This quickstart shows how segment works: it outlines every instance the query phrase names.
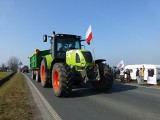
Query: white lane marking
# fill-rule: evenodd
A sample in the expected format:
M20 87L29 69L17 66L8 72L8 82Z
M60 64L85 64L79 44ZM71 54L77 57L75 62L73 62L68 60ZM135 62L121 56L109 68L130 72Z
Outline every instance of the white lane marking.
M57 113L51 106L47 101L36 87L24 73L25 77L29 80L27 81L30 81L31 84L34 88L44 103L54 118L56 120L63 120L61 118Z

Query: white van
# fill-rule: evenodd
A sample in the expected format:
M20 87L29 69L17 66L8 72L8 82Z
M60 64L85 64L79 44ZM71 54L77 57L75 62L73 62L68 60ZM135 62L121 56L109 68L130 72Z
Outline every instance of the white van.
M146 81L150 84L157 84L157 80L160 80L160 65L147 64L143 64L139 65L129 65L125 66L125 69L129 69L130 71L130 73L131 79L136 80L136 71L138 67L139 69L142 68L143 65L144 65L145 70L144 73L144 80L148 80ZM149 74L148 74L149 69L150 71L151 69L152 73L151 75Z

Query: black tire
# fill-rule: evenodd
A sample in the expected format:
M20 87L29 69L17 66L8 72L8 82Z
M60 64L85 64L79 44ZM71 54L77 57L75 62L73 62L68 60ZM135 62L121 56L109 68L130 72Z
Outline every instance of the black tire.
M33 70L31 73L31 79L35 80L35 75Z
M49 82L48 83L49 80L48 79L47 68L47 64L46 59L43 59L41 62L40 73L41 83L42 87L47 87Z
M36 72L36 79L35 77L36 82L40 82L40 71L38 69Z
M97 82L93 82L92 84L95 89L95 90L100 91L106 91L110 89L112 87L114 79L113 76L111 69L108 65L102 63L98 63L100 64L97 64L99 68L100 76L100 80Z
M65 97L69 95L72 89L73 82L72 77L72 72L70 68L67 64L63 63L56 63L53 65L52 74L52 83L53 89L55 96L60 97Z
M75 80L73 84L74 86L78 86L83 82L80 80Z
M75 86L79 86L82 82L82 77L80 73L79 72L75 72L74 75L73 79L72 77L73 81L73 85Z

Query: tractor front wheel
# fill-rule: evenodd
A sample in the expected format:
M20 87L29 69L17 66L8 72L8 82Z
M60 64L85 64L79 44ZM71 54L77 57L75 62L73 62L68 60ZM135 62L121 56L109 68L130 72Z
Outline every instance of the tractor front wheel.
M63 63L57 63L53 65L52 74L52 84L55 96L60 97L66 97L71 92L72 88L73 82L71 78L72 76L70 67L67 64Z
M112 72L109 66L105 64L101 63L100 63L96 65L98 65L98 67L100 76L100 80L97 82L93 82L92 84L95 89L95 90L100 91L104 91L109 90L112 86L114 80Z

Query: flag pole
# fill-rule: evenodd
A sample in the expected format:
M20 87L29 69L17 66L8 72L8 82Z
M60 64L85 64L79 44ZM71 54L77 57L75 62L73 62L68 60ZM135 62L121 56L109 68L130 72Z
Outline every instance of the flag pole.
M93 58L94 64L94 68L96 68L95 65L95 57L94 46L94 42L92 33L91 24L88 29L86 34L86 38L87 44L90 44L91 39L92 41L92 48Z
M92 38L92 47L93 57L94 65L94 69L96 67L95 64L95 53L94 48L94 44L93 35Z

